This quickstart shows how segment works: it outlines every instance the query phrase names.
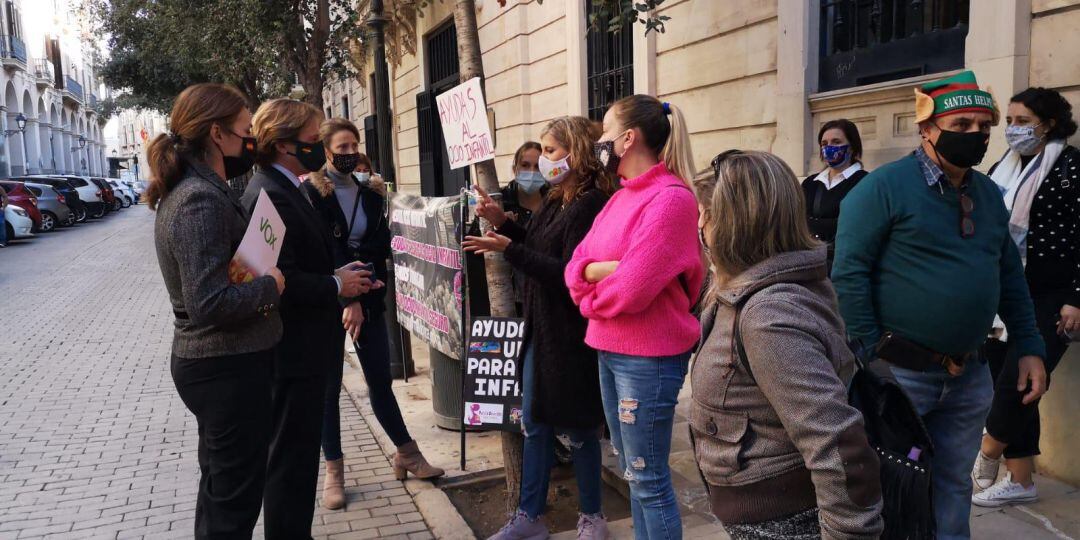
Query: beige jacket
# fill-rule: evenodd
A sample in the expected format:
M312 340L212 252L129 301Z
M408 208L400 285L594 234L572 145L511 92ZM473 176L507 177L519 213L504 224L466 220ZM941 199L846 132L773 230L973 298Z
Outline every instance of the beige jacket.
M847 404L847 385L854 372L854 357L848 348L834 290L826 277L826 247L812 250L784 253L758 264L722 286L703 313L703 339L691 369L692 400L690 422L696 460L710 491L714 512L723 522L746 523L775 519L818 506L823 538L876 538L882 530L879 463L866 438L861 413ZM743 304L739 324L747 358L740 361L734 337L736 306Z

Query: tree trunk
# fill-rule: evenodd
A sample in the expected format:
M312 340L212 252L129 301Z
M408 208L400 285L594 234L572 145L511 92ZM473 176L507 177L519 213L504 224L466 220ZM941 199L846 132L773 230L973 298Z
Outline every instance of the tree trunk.
M464 82L475 77L480 77L481 89L485 87L474 0L457 0L454 15L458 45L460 81ZM516 317L513 294L510 267L501 254L489 253L484 256L491 314L498 317ZM515 512L518 508L523 446L523 436L519 433L503 431L501 436L503 459L507 488L507 512ZM499 184L493 159L475 164L476 184L491 192L499 191ZM485 222L481 223L486 228L491 226Z

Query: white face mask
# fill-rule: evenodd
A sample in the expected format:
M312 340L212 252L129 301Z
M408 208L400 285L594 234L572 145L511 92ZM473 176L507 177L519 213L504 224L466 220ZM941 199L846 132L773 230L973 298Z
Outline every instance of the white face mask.
M1008 145L1014 150L1020 154L1026 156L1035 154L1038 148L1043 141L1043 137L1035 135L1035 130L1040 124L1032 126L1007 126L1005 134Z
M539 169L545 180L552 185L556 185L562 182L568 174L570 169L568 162L569 155L558 161L552 161L541 154L538 163Z
M369 182L371 177L371 173L367 172L360 172L358 173L353 173L356 180L359 185L367 185Z

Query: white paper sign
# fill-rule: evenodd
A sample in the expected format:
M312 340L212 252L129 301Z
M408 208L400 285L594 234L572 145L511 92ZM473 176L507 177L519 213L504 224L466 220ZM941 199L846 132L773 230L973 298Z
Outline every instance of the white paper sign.
M230 281L234 283L245 283L265 274L268 269L276 266L284 239L285 227L280 216L265 191L261 189L248 226L240 245L229 266Z
M436 97L437 105L451 170L494 158L495 150L479 78L473 78Z

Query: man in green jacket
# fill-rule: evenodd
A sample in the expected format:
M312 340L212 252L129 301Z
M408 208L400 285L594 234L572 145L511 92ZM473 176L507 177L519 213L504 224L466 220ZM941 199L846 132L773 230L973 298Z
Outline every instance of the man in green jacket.
M935 515L938 539L968 538L972 485L968 474L979 450L983 424L991 402L994 386L987 366L977 353L998 313L1020 353L1018 389L1026 390L1025 403L1035 400L1046 390L1046 377L1042 362L1046 349L1036 328L1032 304L1018 252L1008 232L1008 215L999 190L989 177L972 169L984 157L992 128L1000 117L990 93L979 89L974 74L969 71L916 88L916 117L922 142L912 154L875 170L854 188L841 205L832 277L849 335L887 363L925 421L934 445L932 466Z

